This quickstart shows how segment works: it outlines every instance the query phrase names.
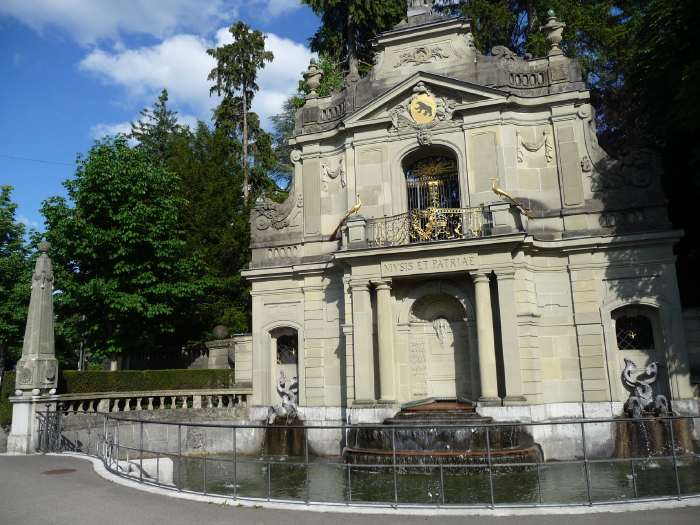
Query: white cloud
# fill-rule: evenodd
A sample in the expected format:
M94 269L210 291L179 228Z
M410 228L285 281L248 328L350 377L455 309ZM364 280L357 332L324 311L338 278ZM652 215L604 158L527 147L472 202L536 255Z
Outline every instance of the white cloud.
M20 215L18 218L18 222L31 229L38 229L39 225L37 221L32 220L26 217L27 216Z
M57 28L72 38L84 44L92 44L104 39L119 40L120 36L128 34L144 34L162 38L184 31L193 31L199 34L207 34L210 28L239 19L241 8L246 8L252 16L261 15L274 18L288 13L302 6L299 0L92 0L1 0L0 5L0 15L12 16L39 32L43 32L47 28Z
M92 138L99 139L106 135L127 134L131 132L131 126L130 122L122 122L118 123L113 123L109 124L105 123L95 124L91 129L90 134Z
M301 6L300 0L268 0L266 10L268 15L275 17L295 10Z
M236 18L241 1L209 0L205 2L197 0L3 0L0 4L0 15L12 16L40 32L49 27L56 27L81 43L94 43L102 39L118 39L121 34L133 33L164 37L183 29L205 32L213 25Z
M208 96L210 84L207 77L215 62L206 53L207 48L231 41L231 36L224 27L216 33L215 42L191 35L179 34L166 39L159 44L132 49L121 49L110 51L95 49L81 61L80 68L95 75L105 82L122 86L131 101L150 106L162 88L167 89L174 108L207 121L211 118L211 110L217 103L217 98ZM310 51L303 45L271 33L267 35L266 46L276 58L260 72L258 80L260 91L254 100L253 109L262 117L264 125L269 117L279 112L285 99L296 91L298 82L312 55Z

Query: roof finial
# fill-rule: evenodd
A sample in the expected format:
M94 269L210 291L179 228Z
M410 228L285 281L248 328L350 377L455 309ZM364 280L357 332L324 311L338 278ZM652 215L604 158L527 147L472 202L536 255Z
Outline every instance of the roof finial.
M549 9L547 13L548 19L545 25L540 27L540 31L544 32L546 40L552 45L548 53L548 56L562 55L563 53L559 45L563 37L563 32L566 25L565 23L558 20L555 12L553 9Z

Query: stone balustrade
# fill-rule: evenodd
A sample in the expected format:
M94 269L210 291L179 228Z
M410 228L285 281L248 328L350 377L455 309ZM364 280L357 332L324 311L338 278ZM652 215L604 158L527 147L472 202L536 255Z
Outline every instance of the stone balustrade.
M114 392L79 394L71 394L51 396L46 402L55 404L60 411L71 414L100 413L112 413L136 411L148 411L211 408L224 408L247 405L248 398L252 393L252 386L246 384L227 389L199 390L192 390L125 392Z

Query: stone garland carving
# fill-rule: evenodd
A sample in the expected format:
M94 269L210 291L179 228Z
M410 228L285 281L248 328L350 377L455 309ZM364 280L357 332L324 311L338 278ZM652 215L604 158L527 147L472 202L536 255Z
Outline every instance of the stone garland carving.
M445 97L435 97L423 82L419 82L413 89L413 93L411 97L401 103L396 105L389 111L391 119L390 133L398 133L401 128L409 127L416 130L418 142L422 145L428 145L432 144L432 135L431 130L439 124L451 120L457 103ZM434 113L431 120L424 124L417 122L411 114L411 106L415 99L429 97L434 103ZM433 109L427 106L425 109L427 115Z
M548 130L542 130L542 137L539 141L531 142L524 140L520 132L516 130L517 148L517 159L519 163L524 163L524 150L534 153L544 147L544 152L547 163L548 164L552 162L554 158L554 148L551 135Z
M401 53L396 64L395 63L394 68L399 68L406 64L419 65L434 62L438 60L450 58L449 56L442 47L438 46L429 47L421 46Z
M340 176L341 187L345 188L347 184L345 171L344 168L344 159L341 158L338 163L338 165L335 169L331 169L327 164L321 164L321 173L322 179L325 185L329 180L334 180Z

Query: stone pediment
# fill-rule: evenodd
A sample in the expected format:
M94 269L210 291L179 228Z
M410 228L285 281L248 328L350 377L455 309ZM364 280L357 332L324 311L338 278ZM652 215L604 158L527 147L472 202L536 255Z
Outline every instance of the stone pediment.
M455 112L476 105L501 103L509 96L508 92L468 82L423 72L419 72L375 98L343 121L346 128L387 122L395 132L406 126L416 129L424 128L428 129L450 120Z

